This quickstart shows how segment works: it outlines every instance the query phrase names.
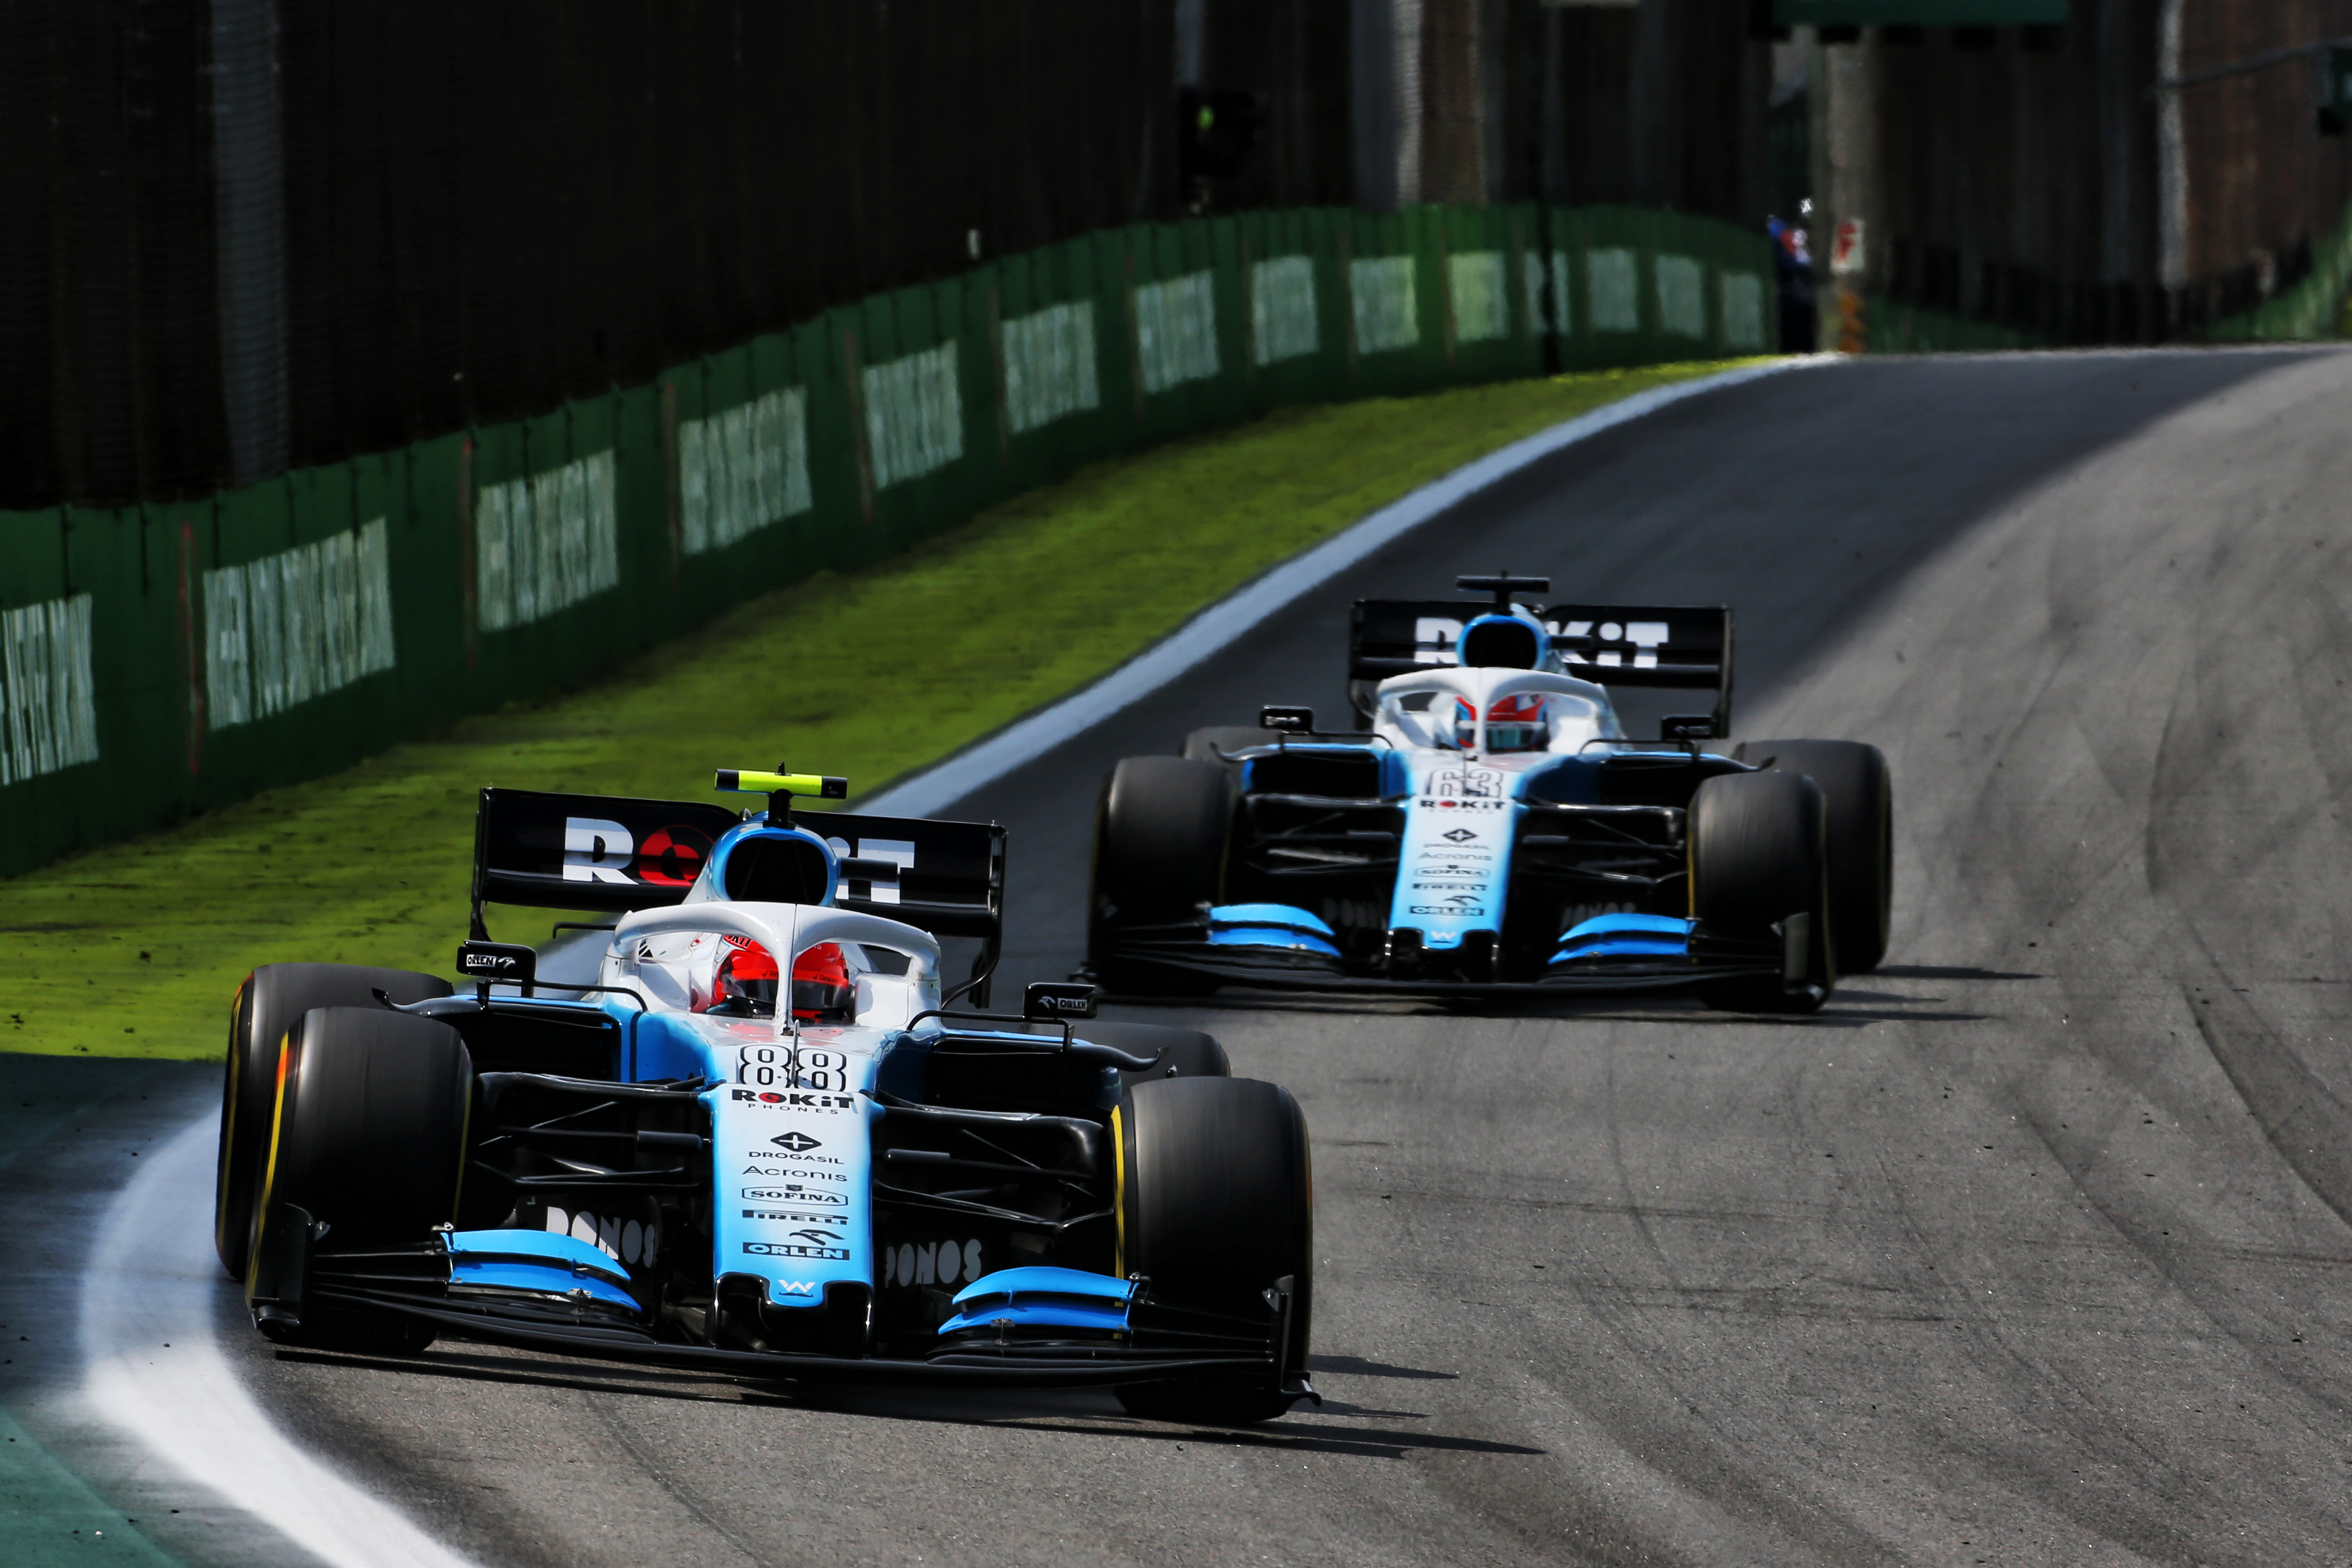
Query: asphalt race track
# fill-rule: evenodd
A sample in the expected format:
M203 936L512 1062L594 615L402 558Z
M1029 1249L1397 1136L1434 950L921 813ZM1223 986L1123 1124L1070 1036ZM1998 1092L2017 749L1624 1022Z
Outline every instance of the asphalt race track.
M1240 1000L1136 1015L1208 1021L1244 1073L1289 1083L1306 1104L1318 1158L1318 1408L1242 1435L1136 1422L1096 1394L992 1399L787 1391L445 1344L412 1363L288 1353L232 1331L230 1359L282 1426L483 1563L2276 1563L2352 1556L2352 1115L2347 687L2352 672L2351 355L2191 353L1871 362L1784 376L1695 399L1548 459L1373 559L1294 621L1248 639L1159 702L1081 734L964 805L1013 826L1013 980L1060 976L1076 961L1092 802L1109 761L1286 700L1339 717L1346 605L1360 595L1440 595L1459 570L1550 572L1560 595L1735 604L1742 736L1852 735L1885 747L1897 781L1899 896L1890 963L1810 1020L1747 1021L1671 1002L1565 1005L1538 1016Z

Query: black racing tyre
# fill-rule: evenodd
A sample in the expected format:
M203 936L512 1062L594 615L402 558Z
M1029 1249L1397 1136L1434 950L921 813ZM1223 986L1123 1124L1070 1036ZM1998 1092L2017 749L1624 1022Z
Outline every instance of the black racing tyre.
M1868 973L1883 961L1890 937L1893 882L1892 784L1885 756L1875 746L1847 741L1778 740L1743 742L1733 752L1736 760L1811 777L1826 797L1828 870L1832 944L1841 973Z
M1692 916L1711 934L1758 942L1776 941L1788 920L1805 915L1810 934L1802 977L1792 986L1780 974L1711 982L1699 987L1700 999L1712 1007L1738 1011L1787 1013L1816 1011L1834 984L1833 943L1827 916L1826 806L1821 789L1803 774L1764 772L1719 775L1706 781L1693 795L1686 824Z
M1221 901L1235 796L1235 784L1229 770L1213 762L1166 756L1145 756L1122 759L1106 783L1098 810L1090 904L1090 953L1098 980L1112 992L1197 994L1213 990L1215 982L1181 971L1119 960L1108 952L1109 935L1116 928L1170 924L1197 919L1203 907Z
M215 1241L217 1254L231 1277L242 1281L247 1270L256 1195L267 1153L279 1047L288 1030L312 1008L334 1006L373 1007L373 990L382 989L395 1002L405 1004L451 994L450 984L433 975L393 969L337 964L289 963L260 966L250 974L236 994L231 1015L216 1171Z
M1239 764L1226 761L1226 756L1246 748L1276 743L1281 737L1281 732L1254 726L1212 726L1193 731L1187 737L1180 753L1186 759L1209 762L1237 771Z
M470 1056L458 1032L445 1022L380 1009L337 1007L310 1011L288 1034L274 1112L275 1132L263 1173L252 1244L254 1289L266 1286L272 1228L310 1221L323 1253L420 1242L457 1213L474 1086ZM280 1321L263 1325L275 1340L335 1348L392 1351L422 1349L433 1337L430 1328L401 1317L312 1300L303 1301L299 1329Z
M1120 1069L1127 1085L1169 1078L1230 1078L1232 1069L1226 1052L1216 1037L1202 1030L1154 1024L1094 1020L1074 1026L1075 1037L1137 1057L1160 1058L1156 1066L1143 1069Z
M1251 1079L1180 1077L1132 1085L1123 1095L1118 1115L1120 1267L1125 1277L1147 1277L1150 1301L1262 1320L1268 1310L1264 1293L1287 1279L1292 1311L1282 1361L1293 1376L1306 1371L1311 1328L1313 1244L1311 1164L1306 1122L1295 1099L1279 1086ZM1293 1403L1275 1378L1187 1378L1120 1387L1118 1395L1129 1413L1158 1419L1244 1426L1281 1415Z

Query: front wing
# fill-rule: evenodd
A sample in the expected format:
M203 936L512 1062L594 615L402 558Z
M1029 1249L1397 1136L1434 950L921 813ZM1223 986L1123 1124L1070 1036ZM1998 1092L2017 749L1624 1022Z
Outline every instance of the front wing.
M1769 940L1735 939L1695 929L1682 954L1599 955L1556 966L1538 980L1518 981L1402 977L1355 971L1318 952L1298 947L1222 945L1213 940L1212 921L1206 919L1167 925L1128 928L1108 932L1097 951L1096 969L1127 971L1139 965L1177 975L1194 975L1228 984L1300 992L1399 995L1558 995L1564 993L1617 994L1679 989L1727 980L1769 977L1796 987L1806 978L1807 958L1802 932L1788 931Z
M1284 1292L1260 1321L1150 1300L1141 1285L1120 1336L1055 1339L1030 1337L950 1341L928 1356L898 1358L737 1349L658 1338L625 1305L625 1294L598 1286L594 1268L573 1270L574 1289L499 1290L498 1300L467 1299L451 1287L464 1284L445 1241L339 1252L320 1248L305 1215L289 1210L299 1223L281 1229L275 1256L257 1260L256 1322L272 1337L299 1341L305 1312L392 1314L474 1341L590 1358L801 1382L980 1387L1107 1387L1187 1377L1266 1381L1297 1398L1318 1399L1302 1368L1285 1364L1283 1347L1289 1342L1291 1297Z

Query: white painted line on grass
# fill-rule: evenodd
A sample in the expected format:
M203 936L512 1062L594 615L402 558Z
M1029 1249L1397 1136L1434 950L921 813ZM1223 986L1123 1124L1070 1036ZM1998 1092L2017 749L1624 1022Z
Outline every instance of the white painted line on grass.
M217 1119L205 1116L142 1162L139 1173L115 1196L103 1217L83 1281L80 1309L85 1398L99 1415L160 1459L334 1568L471 1568L470 1563L354 1481L289 1440L237 1380L215 1333L215 1306L222 1275L211 1245L210 1204L217 1136Z
M1294 557L1199 615L1160 642L1095 683L1011 725L852 808L861 813L917 817L935 815L970 793L992 784L1046 750L1151 694L1212 657L1290 604L1465 499L1551 454L1685 399L1785 372L1840 362L1835 355L1782 359L1653 389L1579 416L1496 451L1384 507L1333 538Z

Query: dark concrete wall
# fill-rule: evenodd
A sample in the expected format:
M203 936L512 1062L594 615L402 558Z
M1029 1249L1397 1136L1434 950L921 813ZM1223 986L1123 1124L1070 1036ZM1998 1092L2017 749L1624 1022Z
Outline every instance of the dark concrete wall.
M1870 288L1900 300L2069 342L2143 341L2193 334L2208 323L2249 309L2308 269L2311 244L2335 225L2352 189L2347 138L2318 133L2315 65L2305 58L2178 88L2176 109L2155 86L2168 71L2180 77L2352 31L2352 0L2177 0L2178 56L2166 58L2167 0L2074 0L2070 22L2053 28L1874 28L1826 52L1853 51L1866 65L1876 137ZM2178 142L2168 142L2167 114L2177 115Z

